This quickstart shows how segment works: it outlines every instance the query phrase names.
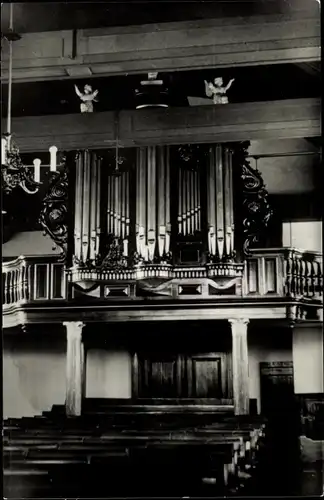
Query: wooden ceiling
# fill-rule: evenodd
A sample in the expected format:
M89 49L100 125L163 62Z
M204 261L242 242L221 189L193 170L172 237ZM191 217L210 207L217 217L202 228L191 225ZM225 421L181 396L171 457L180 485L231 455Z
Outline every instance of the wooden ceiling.
M15 30L20 33L76 29L84 29L114 26L124 26L165 22L206 19L221 17L243 16L283 13L288 13L298 10L306 10L311 13L319 13L319 3L315 0L231 0L195 1L154 0L150 1L136 0L126 0L128 1L102 2L49 2L15 3L14 10L14 22ZM9 3L3 3L1 11L1 31L6 31L9 24Z

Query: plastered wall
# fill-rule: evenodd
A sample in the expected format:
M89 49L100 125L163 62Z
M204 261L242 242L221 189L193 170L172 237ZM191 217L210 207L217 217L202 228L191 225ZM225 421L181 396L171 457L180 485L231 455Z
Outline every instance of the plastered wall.
M89 349L87 353L87 372L86 397L111 398L131 398L131 355L125 350L115 350L93 349Z
M63 340L56 343L51 342L46 344L40 340L27 343L16 338L10 341L4 342L3 361L3 418L40 415L44 410L50 410L53 404L64 404L66 387L66 346ZM131 359L129 353L125 350L100 350L90 349L87 355L87 376L86 393L87 397L127 398L131 397Z
M319 393L324 393L324 373L323 342L323 328L319 326L317 327L295 327L293 333L293 351L294 373L294 385L296 394Z
M3 418L40 415L45 410L50 410L53 404L63 404L65 399L65 347L63 345L45 345L39 341L39 344L32 342L29 347L25 342L15 339L9 343L4 341L3 360Z

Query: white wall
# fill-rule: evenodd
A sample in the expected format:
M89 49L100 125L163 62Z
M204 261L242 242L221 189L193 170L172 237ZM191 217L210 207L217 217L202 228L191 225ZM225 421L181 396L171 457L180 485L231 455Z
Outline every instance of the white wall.
M53 404L64 404L66 392L66 345L63 340L55 345L45 344L44 339L29 345L27 338L22 342L17 338L5 343L3 354L3 418L40 415L44 410L50 410ZM119 398L131 398L131 356L126 350L105 350L89 349L87 359L87 376L86 397Z
M275 327L272 336L271 332L264 330L261 327L259 331L253 331L248 333L249 376L249 381L250 399L257 399L258 413L261 409L260 376L260 362L293 361L292 359L291 332L287 329L278 334Z
M53 404L64 404L65 398L65 354L63 350L50 350L47 348L31 350L20 349L18 345L16 349L3 349L3 418L40 415L44 410L50 410Z
M323 339L323 329L319 326L310 328L302 327L295 327L293 333L293 353L294 375L295 394L314 393L324 393L324 376Z
M131 398L131 356L126 350L119 350L89 349L87 352L87 372L86 397L115 398Z
M2 245L2 258L17 257L21 255L27 256L48 255L55 255L60 254L61 250L55 246L53 241L49 237L43 235L42 231L24 231L13 235L7 242Z
M292 194L312 192L315 188L314 168L320 168L319 159L319 155L304 155L300 156L272 157L264 158L260 158L256 164L262 176L269 194ZM282 153L304 152L308 152L316 151L316 148L308 141L304 139L286 139L273 141L270 140L252 141L248 151L250 155ZM255 168L255 161L251 158L251 165Z
M302 222L284 222L282 229L283 247L292 247L305 250L322 252L322 221L304 221Z

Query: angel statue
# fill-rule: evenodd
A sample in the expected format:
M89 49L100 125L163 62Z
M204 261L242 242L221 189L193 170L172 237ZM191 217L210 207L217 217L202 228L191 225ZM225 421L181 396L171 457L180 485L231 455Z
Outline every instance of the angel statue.
M80 92L80 91L77 86L78 85L75 85L75 89L76 93L81 100L82 101L80 105L81 114L82 113L92 113L93 111L93 101L98 102L99 101L95 98L98 94L99 90L92 91L92 89L91 85L86 84L84 87L84 93Z
M205 90L206 96L213 99L214 104L228 104L228 97L225 95L227 91L231 86L234 81L234 79L230 80L226 87L223 86L223 77L219 77L214 79L214 84L211 82L204 81L205 83Z

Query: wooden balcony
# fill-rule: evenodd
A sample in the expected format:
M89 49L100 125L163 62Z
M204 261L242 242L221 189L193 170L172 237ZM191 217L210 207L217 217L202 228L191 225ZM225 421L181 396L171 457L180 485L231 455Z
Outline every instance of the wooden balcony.
M315 252L307 252L291 248L278 248L274 249L255 249L243 264L222 264L189 269L173 267L167 269L163 266L143 266L139 269L123 271L121 275L72 270L66 270L63 263L54 256L34 257L19 257L12 261L3 263L2 279L3 283L3 306L4 328L7 323L6 319L20 311L30 308L40 311L50 307L52 312L61 308L74 309L78 306L80 297L72 293L78 272L86 293L97 286L98 292L84 297L82 303L87 308L106 305L121 308L130 304L141 309L146 307L147 299L138 293L138 282L142 283L146 280L164 278L166 284L174 282L175 286L170 296L165 293L150 297L150 304L173 303L179 301L179 308L183 307L184 299L196 305L199 309L199 303L206 305L218 305L218 308L267 306L271 317L271 307L281 305L288 319L293 313L295 319L322 319L317 315L323 304L323 278L322 255ZM231 291L223 285L226 280L235 284ZM186 288L192 290L183 296L180 291ZM112 293L117 291L128 290L128 293ZM213 284L219 292L211 291ZM199 289L201 293L193 292Z
M4 311L13 307L19 305L41 301L65 301L67 297L66 274L64 264L60 263L56 256L47 256L27 257L21 256L12 261L3 263L2 270L2 291L3 295L2 299Z

